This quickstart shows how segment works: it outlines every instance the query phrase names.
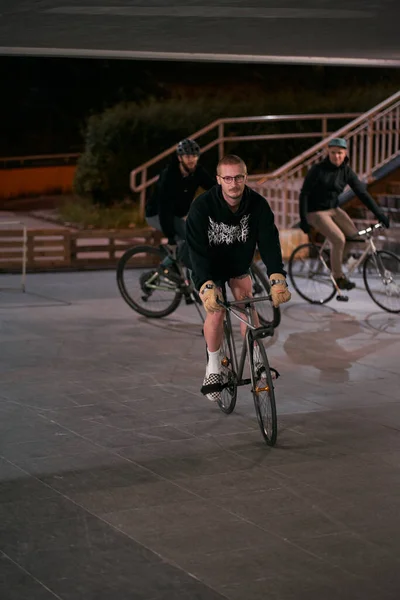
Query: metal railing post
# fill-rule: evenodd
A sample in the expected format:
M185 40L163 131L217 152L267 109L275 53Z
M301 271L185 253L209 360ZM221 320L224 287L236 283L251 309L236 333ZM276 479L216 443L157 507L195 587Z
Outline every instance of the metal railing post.
M326 138L328 134L327 123L327 119L328 118L324 117L322 119L322 138L324 139Z
M147 168L142 169L141 178L141 182L140 187L141 185L140 198L140 216L143 221L143 219L145 214L146 194L146 190L147 188L145 184L146 184L147 180Z
M22 284L21 282L22 291L25 292L26 290L26 286L27 254L27 228L25 224L23 226L23 250L22 271Z
M373 157L373 143L374 139L373 134L373 130L374 126L372 117L368 119L367 137L366 160L366 176L368 179L372 171Z
M223 121L219 123L218 128L218 159L220 160L223 158L224 154L224 123Z
M283 224L283 228L287 228L287 218L288 208L287 204L288 200L287 177L286 176L283 181L283 204L282 208L283 208L282 220Z

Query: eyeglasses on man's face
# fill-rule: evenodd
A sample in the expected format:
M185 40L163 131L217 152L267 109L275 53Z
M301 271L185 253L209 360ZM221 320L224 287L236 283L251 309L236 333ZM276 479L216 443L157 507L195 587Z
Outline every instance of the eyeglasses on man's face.
M237 183L242 183L245 179L246 175L240 174L239 175L233 176L220 176L219 174L220 179L222 179L225 183L229 184L233 182L234 181Z

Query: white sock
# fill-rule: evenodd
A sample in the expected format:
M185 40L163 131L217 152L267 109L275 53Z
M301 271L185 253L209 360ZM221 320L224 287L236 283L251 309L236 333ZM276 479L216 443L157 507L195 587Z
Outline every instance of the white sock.
M221 362L220 353L220 348L216 351L212 352L207 349L208 357L208 361L206 369L206 374L207 376L212 373L220 373L221 369L221 367L220 360Z

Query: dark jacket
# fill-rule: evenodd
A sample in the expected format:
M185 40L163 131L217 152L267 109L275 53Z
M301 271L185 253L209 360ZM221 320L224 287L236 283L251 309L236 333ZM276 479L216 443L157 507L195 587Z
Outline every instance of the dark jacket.
M190 208L186 224L186 236L193 272L193 280L198 290L207 280L222 281L245 274L251 265L257 245L262 259L267 268L268 274L277 273L285 274L283 267L282 256L278 231L274 223L274 216L268 202L260 195L246 186L237 212L232 212L222 195L221 187L217 185L197 198Z
M158 215L162 231L166 237L173 238L175 234L174 223L174 217L186 217L196 192L199 186L206 190L210 189L216 182L215 178L210 176L206 170L199 164L194 172L185 177L181 173L178 160L175 159L162 171L156 185L153 195L146 205L146 217Z
M301 222L305 224L307 214L310 212L322 211L338 207L339 203L339 196L348 185L369 210L371 210L378 219L385 218L376 203L367 191L365 186L359 179L348 163L348 156L340 167L336 167L327 157L322 161L314 165L307 174L304 181L300 195L299 209Z

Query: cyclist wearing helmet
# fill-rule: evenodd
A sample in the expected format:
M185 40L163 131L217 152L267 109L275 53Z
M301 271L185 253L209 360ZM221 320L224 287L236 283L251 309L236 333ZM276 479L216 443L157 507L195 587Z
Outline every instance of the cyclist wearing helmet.
M363 203L385 227L389 227L389 220L375 202L348 163L347 148L347 141L343 138L333 138L328 144L328 155L323 161L316 164L310 169L306 176L301 190L299 203L300 217L300 227L305 233L309 233L311 225L329 240L331 247L331 267L333 276L340 289L350 290L355 287L355 283L351 281L343 274L342 265L346 239L356 235L357 230L349 215L339 207L339 196L348 185Z
M169 244L175 244L180 240L185 240L185 219L198 187L208 190L216 184L216 180L198 163L200 154L200 147L194 140L184 139L178 143L175 156L171 162L161 173L152 196L146 206L146 219L149 225L163 232Z

